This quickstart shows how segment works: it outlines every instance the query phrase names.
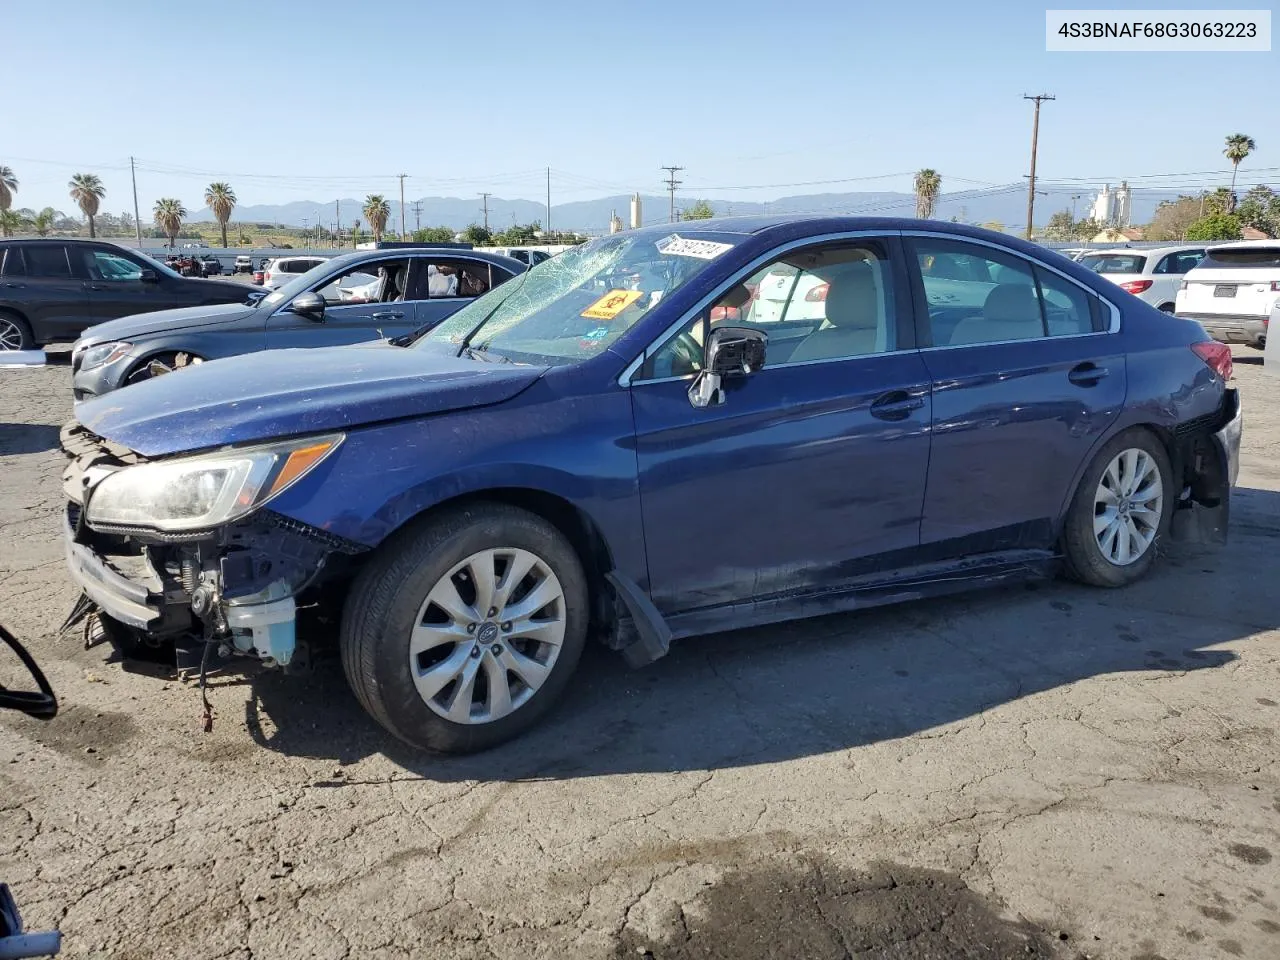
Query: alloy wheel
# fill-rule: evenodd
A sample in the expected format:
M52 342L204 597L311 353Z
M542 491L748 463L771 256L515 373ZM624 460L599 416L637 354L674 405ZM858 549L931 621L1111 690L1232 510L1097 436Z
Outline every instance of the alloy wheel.
M419 610L409 643L410 670L418 693L436 714L458 724L485 724L501 719L523 706L546 681L560 653L566 630L566 606L563 588L548 564L534 553L518 548L493 548L470 555L434 584Z
M1163 484L1158 465L1150 454L1140 448L1130 448L1123 451L1111 460L1100 479L1095 493L1094 510L1094 533L1103 557L1116 566L1126 566L1137 561L1149 550L1156 537L1163 512Z
M0 350L9 351L15 351L21 349L23 342L23 333L16 322L8 318L0 316Z

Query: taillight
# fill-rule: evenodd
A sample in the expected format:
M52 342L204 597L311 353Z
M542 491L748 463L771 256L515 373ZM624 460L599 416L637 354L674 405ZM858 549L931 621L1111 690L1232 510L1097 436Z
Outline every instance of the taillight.
M711 308L709 318L712 323L728 321L736 321L741 319L741 313L739 308L730 306L716 306Z
M1270 286L1270 292L1280 292L1280 281L1271 281Z
M269 271L264 273L264 281L270 281L272 275Z
M1150 280L1136 280L1120 283L1121 288L1132 294L1138 294L1145 291L1151 287L1154 282Z
M830 284L822 283L809 290L806 294L804 299L809 302L824 302L827 296Z
M1212 340L1193 343L1190 348L1225 382L1229 380L1233 373L1233 362L1230 348L1225 344Z

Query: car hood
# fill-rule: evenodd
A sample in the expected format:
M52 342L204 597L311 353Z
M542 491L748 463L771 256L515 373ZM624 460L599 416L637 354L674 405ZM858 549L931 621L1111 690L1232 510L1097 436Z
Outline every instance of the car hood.
M221 446L357 427L373 423L500 403L517 395L548 368L464 359L418 349L404 349L381 342L372 345L267 351L200 364L112 392L77 406L76 416L91 432L147 456L160 456Z
M115 341L127 341L150 334L237 321L256 311L255 307L240 303L231 303L171 309L130 315L95 325L85 330L80 339L84 343Z

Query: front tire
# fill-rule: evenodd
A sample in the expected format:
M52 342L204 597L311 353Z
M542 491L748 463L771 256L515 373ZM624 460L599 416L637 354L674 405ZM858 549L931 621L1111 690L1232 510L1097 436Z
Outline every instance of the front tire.
M354 582L343 617L340 639L344 671L362 706L391 733L417 748L461 754L488 748L523 733L558 701L578 662L586 638L589 606L585 574L575 550L559 531L538 516L505 504L481 504L449 510L410 527L385 544Z
M30 328L22 318L6 311L0 311L0 351L16 351L33 349L36 345Z
M1124 431L1102 447L1083 476L1068 511L1063 537L1066 574L1081 582L1102 587L1123 587L1143 577L1154 561L1160 538L1167 533L1177 488L1174 483L1168 454L1160 440L1144 429Z

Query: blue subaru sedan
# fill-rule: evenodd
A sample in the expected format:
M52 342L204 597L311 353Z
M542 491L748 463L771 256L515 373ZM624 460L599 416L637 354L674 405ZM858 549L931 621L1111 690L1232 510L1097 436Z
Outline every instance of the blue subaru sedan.
M476 300L415 343L275 351L216 361L81 405L63 433L69 570L84 592L74 616L91 616L125 654L169 645L181 655L245 656L285 668L300 662L315 631L300 609L337 602L343 667L359 702L391 733L420 748L459 752L492 746L529 727L564 695L589 637L641 665L662 656L675 639L1059 573L1101 588L1123 587L1149 572L1163 538L1223 541L1242 422L1227 349L1059 255L1009 237L953 224L914 220L794 217L721 219L644 228L601 238L544 263Z

